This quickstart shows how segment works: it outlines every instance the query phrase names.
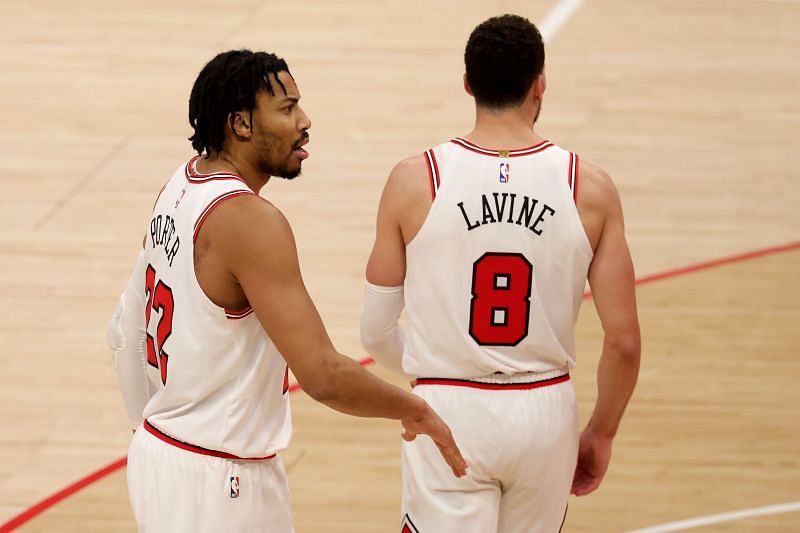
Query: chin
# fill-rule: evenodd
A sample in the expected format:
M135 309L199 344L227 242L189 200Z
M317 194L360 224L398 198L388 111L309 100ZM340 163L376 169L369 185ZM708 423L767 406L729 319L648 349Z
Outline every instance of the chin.
M278 177L289 180L291 180L297 177L301 174L301 167L299 166L294 169L283 169L278 175Z

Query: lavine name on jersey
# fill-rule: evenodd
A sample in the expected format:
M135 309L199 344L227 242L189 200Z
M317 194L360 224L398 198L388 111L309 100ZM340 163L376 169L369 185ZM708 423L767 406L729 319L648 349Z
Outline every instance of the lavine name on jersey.
M180 239L175 233L175 220L168 215L162 215L160 214L153 217L150 224L150 231L153 247L159 246L163 248L166 254L170 267L178 251L180 244Z
M524 195L519 200L515 193L496 193L491 193L491 199L485 194L481 195L481 205L482 215L477 217L469 217L463 201L457 204L466 223L468 231L490 223L514 223L525 226L537 235L541 235L545 220L555 214L555 210L548 205L538 200ZM470 211L477 211L477 207L469 206Z

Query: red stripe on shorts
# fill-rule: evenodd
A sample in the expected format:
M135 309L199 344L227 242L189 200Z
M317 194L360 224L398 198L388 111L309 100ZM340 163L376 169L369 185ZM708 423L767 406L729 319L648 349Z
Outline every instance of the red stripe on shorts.
M538 381L519 383L488 383L457 379L443 378L419 378L414 381L414 386L425 385L442 385L466 387L488 390L526 390L539 388L564 382L570 380L569 374Z

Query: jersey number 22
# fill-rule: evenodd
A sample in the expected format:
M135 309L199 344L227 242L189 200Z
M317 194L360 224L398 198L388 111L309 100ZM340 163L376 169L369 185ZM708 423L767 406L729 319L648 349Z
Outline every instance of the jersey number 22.
M145 317L147 333L146 347L148 364L160 370L161 383L166 384L167 376L167 368L169 356L164 349L164 345L172 332L172 327L174 304L172 290L160 280L156 283L156 271L152 265L148 265L146 272L145 287L145 296L147 300L145 306ZM160 311L161 315L156 328L156 338L151 337L149 330L152 310Z

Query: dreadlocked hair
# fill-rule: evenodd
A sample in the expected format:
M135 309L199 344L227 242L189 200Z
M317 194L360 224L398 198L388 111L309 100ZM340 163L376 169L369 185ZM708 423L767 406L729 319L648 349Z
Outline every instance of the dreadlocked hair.
M263 89L274 96L273 81L277 83L285 95L286 88L277 76L282 71L290 73L286 62L272 53L258 52L242 49L220 53L204 66L193 85L189 102L189 122L195 133L189 139L198 154L222 152L227 123L233 120L233 113L240 111L249 111L252 119L252 111L256 106L256 94Z

